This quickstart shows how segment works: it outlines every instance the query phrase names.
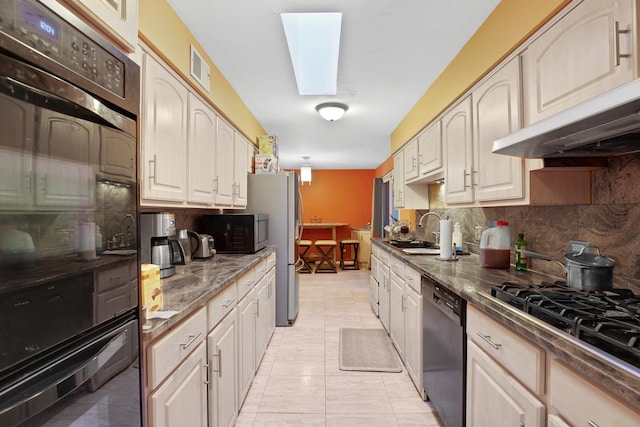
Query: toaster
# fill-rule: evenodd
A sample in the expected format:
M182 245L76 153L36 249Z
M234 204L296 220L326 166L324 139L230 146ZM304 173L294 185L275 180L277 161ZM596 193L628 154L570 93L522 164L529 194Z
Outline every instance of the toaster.
M192 250L192 258L197 259L204 259L213 257L215 253L214 240L212 236L207 234L201 234L189 231L189 235L191 240Z

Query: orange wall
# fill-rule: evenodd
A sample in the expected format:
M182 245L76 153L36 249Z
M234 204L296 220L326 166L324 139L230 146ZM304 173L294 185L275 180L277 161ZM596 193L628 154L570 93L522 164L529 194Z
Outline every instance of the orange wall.
M313 216L321 217L323 222L344 222L350 225L337 229L337 241L350 237L350 228L362 228L366 223L371 221L372 209L373 183L375 176L375 170L312 170L312 185L304 184L301 188L301 193L304 206L304 222L310 222ZM330 238L330 230L305 230L303 238L313 240L325 238Z

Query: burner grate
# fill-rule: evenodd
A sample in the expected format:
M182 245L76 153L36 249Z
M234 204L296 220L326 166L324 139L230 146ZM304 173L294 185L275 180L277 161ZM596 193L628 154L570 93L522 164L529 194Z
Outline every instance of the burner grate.
M587 292L568 287L562 282L522 285L507 282L501 285L492 287L491 295L553 326L630 363L640 367L640 296L634 295L629 289L614 289L601 292Z

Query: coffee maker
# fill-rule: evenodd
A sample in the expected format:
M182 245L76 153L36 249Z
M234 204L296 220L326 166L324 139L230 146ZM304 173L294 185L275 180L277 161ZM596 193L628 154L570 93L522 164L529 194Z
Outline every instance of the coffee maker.
M160 278L171 277L176 271L173 252L172 242L176 240L175 216L173 213L163 212L161 213L141 213L140 220L141 250L141 262L154 264L160 266Z

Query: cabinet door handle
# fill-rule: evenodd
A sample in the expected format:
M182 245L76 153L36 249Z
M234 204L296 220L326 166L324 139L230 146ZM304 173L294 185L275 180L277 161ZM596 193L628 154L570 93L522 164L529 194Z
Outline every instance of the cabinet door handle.
M209 371L210 365L209 363L205 363L203 366L205 373L204 383L208 385L210 384L210 380L209 379L210 375Z
M228 300L223 304L222 305L224 309L228 308L235 302L235 298L233 298Z
M202 332L198 332L197 334L193 335L188 335L189 340L185 344L181 344L183 348L184 349L188 348L191 344L197 340L200 335L202 335Z
M216 176L213 180L214 185L213 192L216 193L218 192L218 176Z
M405 303L405 298L404 294L401 298L401 310L404 311L405 311L406 308Z
M256 302L255 300L256 310L256 317L259 317L259 310L260 312L259 307L260 307L259 304L259 300L257 300Z
M463 171L463 188L470 188L470 185L467 185L467 176L471 176L471 174L466 172L468 171L465 168Z
M619 21L615 21L615 52L616 66L620 66L620 58L628 58L632 56L629 54L620 54L620 34L626 34L630 33L630 30L620 30L620 25Z
M150 180L155 179L156 175L156 155L154 154L152 160L149 160L149 178ZM152 165L153 163L153 167Z
M588 426L591 427L599 427L596 423L590 420L588 422Z
M492 338L490 336L481 334L482 333L478 332L477 335L483 340L493 347L493 348L497 350L501 348L501 344L494 343L490 338Z
M222 368L221 359L222 352L221 349L218 349L217 354L215 354L212 356L217 358L217 369L213 369L213 367L212 366L212 371L218 373L218 377L222 377L222 371L221 373Z

